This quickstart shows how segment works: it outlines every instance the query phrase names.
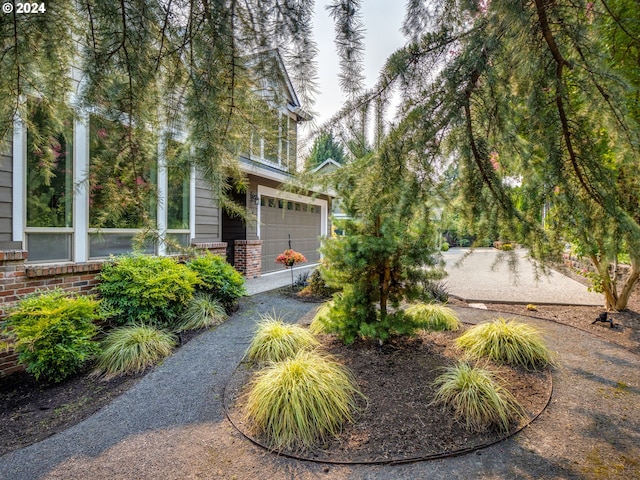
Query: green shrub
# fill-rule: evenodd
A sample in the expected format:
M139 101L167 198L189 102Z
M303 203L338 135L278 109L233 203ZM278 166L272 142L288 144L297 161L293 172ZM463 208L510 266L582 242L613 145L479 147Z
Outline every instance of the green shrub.
M487 357L497 362L512 365L517 365L529 369L535 369L554 364L553 354L547 347L538 330L529 325L512 320L508 322L503 318L498 318L492 322L475 325L456 340L457 345L464 349L473 358Z
M323 312L322 323L324 333L335 333L345 344L350 344L359 338L375 339L382 342L394 335L411 335L419 328L410 318L400 311L389 313L383 318L373 304L367 302L367 295L350 285L346 285L341 293L335 296L326 313Z
M225 309L219 301L208 294L201 292L196 292L192 298L188 303L177 326L176 331L195 330L205 328L209 328L220 324L228 317Z
M449 297L448 289L446 282L430 279L421 282L422 292L420 292L420 296L424 299L440 302L444 303L448 301Z
M232 311L236 304L239 297L246 295L245 282L244 277L220 256L214 255L208 253L187 263L186 266L199 275L202 283L198 288L212 295L221 302L228 312Z
M448 251L450 247L450 246L448 242L443 242L441 245L441 251Z
M456 314L453 310L442 305L418 303L406 308L405 313L412 318L415 323L425 330L438 331L448 330L455 331L459 330L461 323Z
M246 355L247 359L251 361L262 362L277 362L295 356L300 350L314 348L320 344L310 331L298 325L288 324L274 314L273 315L261 316L261 320L258 324L256 332L250 345L247 350Z
M338 434L345 423L353 420L353 413L357 406L356 396L361 395L348 371L341 365L329 357L313 352L302 350L294 357L270 365L256 374L250 386L245 411L247 422L256 434L265 435L274 449L308 447L321 440Z
M3 334L7 336L11 345L18 354L18 362L26 367L27 371L37 379L41 378L56 383L61 381L80 370L83 366L99 349L98 344L92 340L98 331L93 321L99 318L98 310L99 302L91 296L75 295L57 289L51 291L35 293L25 297L9 315L3 327Z
M154 365L169 355L177 343L172 334L149 325L130 325L113 329L102 342L102 352L98 357L97 366L95 372L108 378L119 375L136 373L144 371L148 367Z
M433 403L441 403L453 410L455 416L464 421L469 430L482 432L493 426L504 432L508 431L511 423L523 417L523 410L514 397L505 389L494 381L494 376L490 371L471 366L465 362L461 362L456 365L446 369L445 373L436 378L433 385L438 388Z
M308 279L308 288L310 292L314 295L325 297L330 297L338 290L328 286L323 278L319 269L315 269L310 275Z
M195 288L201 281L196 273L169 257L149 256L136 254L115 258L104 264L99 276L100 284L96 287L103 299L103 305L115 318L116 324L148 324L173 329L177 320L188 302L192 298Z

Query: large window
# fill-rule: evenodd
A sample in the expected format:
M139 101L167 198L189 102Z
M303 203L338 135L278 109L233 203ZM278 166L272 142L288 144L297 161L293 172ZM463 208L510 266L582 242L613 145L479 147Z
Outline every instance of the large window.
M91 115L89 141L90 154L89 171L89 258L97 258L130 251L137 247L148 253L153 253L155 249L153 244L136 245L136 240L142 229L154 229L157 206L156 190L157 178L157 136L133 126L109 120L97 115Z
M73 158L72 143L73 121L71 114L62 117L52 115L44 102L37 99L29 99L28 104L26 163L26 247L29 252L29 261L67 261L71 259L72 244L73 208Z

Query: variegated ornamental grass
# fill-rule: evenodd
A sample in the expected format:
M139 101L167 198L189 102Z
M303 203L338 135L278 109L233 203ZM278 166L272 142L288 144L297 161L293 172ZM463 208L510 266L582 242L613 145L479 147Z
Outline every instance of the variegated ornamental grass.
M246 358L251 361L260 362L277 362L292 357L302 349L311 349L315 348L320 344L310 331L298 325L285 323L284 321L274 313L273 314L262 316L252 341L246 352Z
M493 373L487 370L472 366L466 362L460 362L455 365L447 368L443 374L436 378L433 385L438 388L433 403L441 403L452 410L455 416L464 422L469 430L482 432L492 427L496 427L503 432L508 431L511 424L524 416L524 411L510 392L496 382Z
M471 358L480 358L485 357L500 363L520 366L527 369L537 369L556 364L554 354L546 345L539 331L534 327L514 320L508 321L501 317L492 322L476 325L459 337L456 342Z
M347 422L353 421L353 416L357 406L357 396L361 395L350 373L332 358L317 351L300 350L295 356L279 362L272 363L257 373L250 385L245 407L246 422L256 435L264 435L273 449L298 449L311 446L329 436L336 436Z
M456 331L460 329L461 323L457 315L452 309L440 304L432 304L418 303L408 307L404 312L410 316L419 328L432 331L442 331L447 330L452 331Z
M119 375L137 373L141 372L148 367L156 364L168 356L176 345L175 336L170 333L152 326L142 325L131 325L116 328L109 333L102 343L103 349L97 360L96 375L103 375L107 378Z
M216 326L223 322L227 317L226 311L222 303L211 295L203 292L197 292L188 303L177 325L177 331L194 330Z
M309 326L309 331L315 335L323 333L328 333L326 325L326 319L334 302L330 301L325 303L317 309L315 314Z

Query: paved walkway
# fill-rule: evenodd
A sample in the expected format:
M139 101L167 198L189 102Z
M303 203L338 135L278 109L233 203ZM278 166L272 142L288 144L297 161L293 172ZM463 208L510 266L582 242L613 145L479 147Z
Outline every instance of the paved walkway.
M91 417L69 429L31 446L0 457L0 479L13 480L50 479L80 480L123 479L189 479L336 480L489 479L640 479L640 357L590 334L555 323L526 318L520 318L539 327L547 337L550 347L558 352L560 366L554 371L554 391L551 403L543 415L516 436L481 451L453 458L405 465L357 466L326 465L291 460L267 453L245 440L225 419L222 402L224 387L243 356L260 313L279 312L292 321L311 316L316 306L267 292L244 299L239 311L226 323L194 339L143 378L137 385ZM491 312L471 309L459 309L464 321L477 322L491 317Z
M527 249L518 249L512 252L514 256L509 256L507 252L501 252L492 248L479 248L472 251L467 248L453 248L443 254L448 275L444 280L447 284L449 292L453 295L469 302L520 303L603 306L604 300L603 295L591 292L584 285L553 270L542 271L537 263L532 263L527 257Z

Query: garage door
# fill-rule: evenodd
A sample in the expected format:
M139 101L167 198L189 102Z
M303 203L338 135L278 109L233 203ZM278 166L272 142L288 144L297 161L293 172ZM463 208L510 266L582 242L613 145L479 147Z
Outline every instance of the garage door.
M262 241L262 274L285 269L282 265L275 263L276 257L288 248L289 235L291 240L291 247L295 250L304 254L309 263L315 263L319 261L320 257L318 250L320 246L321 224L321 206L261 195L260 205L261 209L260 215L261 227L260 237Z

